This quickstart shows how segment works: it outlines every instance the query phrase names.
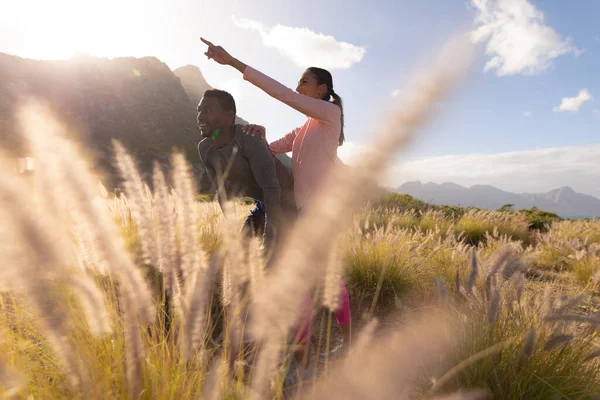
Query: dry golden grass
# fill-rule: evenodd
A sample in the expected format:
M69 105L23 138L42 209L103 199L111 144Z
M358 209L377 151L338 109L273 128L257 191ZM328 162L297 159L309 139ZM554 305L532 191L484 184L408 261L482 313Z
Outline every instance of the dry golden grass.
M0 179L0 199L2 258L0 308L0 388L5 396L21 398L287 398L487 398L589 398L600 392L594 291L598 256L596 222L562 222L544 234L531 233L519 215L474 211L452 216L438 212L362 208L377 191L370 173L349 177L335 171L304 219L299 220L268 272L257 240L244 243L239 228L249 206L228 202L224 215L215 203L198 202L188 166L181 155L174 154L168 175L156 167L151 182L142 182L128 151L115 142L116 161L124 180L125 195L112 198L97 183L77 149L62 138L63 127L39 105L25 108L22 117L33 155L38 162L32 182L6 172ZM346 359L318 369L311 380L295 388L282 386L289 358L288 343L306 293L317 287L317 308L331 311L336 305L337 278L346 279L353 304L355 342ZM465 74L470 59L469 47L450 46L435 66L420 78L404 105L393 110L372 149L362 157L357 171L382 171ZM571 285L567 298L561 281L540 282L535 272L546 268L584 283L591 294L584 298L582 286ZM558 270L549 246L559 247L569 262ZM250 338L253 342L247 352L239 351Z

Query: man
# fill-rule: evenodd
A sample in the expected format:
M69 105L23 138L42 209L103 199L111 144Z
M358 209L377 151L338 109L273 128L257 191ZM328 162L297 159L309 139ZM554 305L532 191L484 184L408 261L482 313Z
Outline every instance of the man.
M198 152L222 208L223 204L222 193L229 199L234 196L251 197L257 205L246 219L244 226L246 233L257 235L262 233L264 246L270 249L278 230L283 231L283 214L295 213L296 207L294 200L292 171L271 153L266 142L259 137L253 137L242 132L242 125L235 124L236 106L233 97L227 92L211 88L205 92L197 108L197 123L203 139L198 143Z

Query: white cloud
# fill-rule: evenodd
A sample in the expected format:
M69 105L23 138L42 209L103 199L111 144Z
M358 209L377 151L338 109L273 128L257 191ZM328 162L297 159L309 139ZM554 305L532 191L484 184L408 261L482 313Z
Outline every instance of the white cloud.
M298 66L304 68L313 65L328 69L348 69L354 64L360 62L364 56L366 48L338 40L332 36L314 32L306 28L284 26L279 24L269 29L264 27L262 23L247 19L239 19L234 16L233 20L235 25L241 28L258 31L261 36L265 46L272 47L290 59Z
M560 106L554 107L552 111L559 112L569 111L572 112L577 112L579 109L585 102L593 100L593 97L590 92L586 89L581 89L576 97L566 97L562 99Z
M413 180L429 181L438 183L451 182L467 186L478 184L489 184L505 190L516 192L544 192L563 186L570 186L576 191L600 197L600 189L597 184L600 180L600 144L583 146L570 146L490 154L473 154L430 157L409 161L394 166L385 183L388 187L397 187L406 181Z
M484 71L495 69L498 76L502 76L519 74L530 75L538 74L551 66L554 59L569 53L579 56L582 52L573 45L571 38L563 39L559 33L544 23L544 14L527 0L470 0L476 11L474 22L476 29L471 33L475 43L486 42L486 54L491 57L484 67Z
M532 112L530 111L524 111L523 114L524 117L530 117L532 116Z
M570 146L489 154L482 153L428 157L398 162L390 168L380 182L387 187L396 188L406 181L417 180L436 183L453 182L467 187L477 184L491 185L504 190L520 193L537 193L544 192L564 186L569 186L578 192L593 195L600 198L600 188L597 184L600 180L600 143L583 146ZM338 150L339 158L350 165L365 148L358 143L348 142Z
M593 110L595 114L600 115L600 109L595 109Z
M393 97L397 97L401 92L400 89L395 89L394 91L393 89L392 95Z

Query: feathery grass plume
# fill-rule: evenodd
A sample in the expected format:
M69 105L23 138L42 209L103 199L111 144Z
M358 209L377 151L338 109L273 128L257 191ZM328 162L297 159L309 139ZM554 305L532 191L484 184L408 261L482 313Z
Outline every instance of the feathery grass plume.
M55 245L60 248L72 250L75 261L85 268L89 268L100 273L105 273L105 261L98 251L92 240L89 226L85 223L85 219L80 218L80 214L69 183L65 180L59 163L53 161L60 153L60 148L50 143L45 150L53 152L44 156L43 160L36 160L37 168L34 178L34 189L31 194L43 209L43 213L47 218L54 218L52 225L56 241L63 240ZM45 127L50 136L58 134L59 128L55 122ZM36 121L24 121L21 114L21 124L25 127L36 123ZM76 247L71 246L70 238L77 243ZM30 142L35 138L28 137Z
M126 351L125 352L125 369L127 380L127 386L130 398L138 399L141 395L143 384L142 365L145 358L145 352L142 346L142 340L141 331L136 318L131 318L126 314L122 320ZM122 296L123 309L127 310L133 309L133 305L127 304L132 300L130 296Z
M467 293L472 293L473 288L476 282L478 274L478 265L476 249L474 246L471 252L470 265L470 274L468 278L467 284L465 290L466 288Z
M307 398L319 400L336 398L343 399L352 399L415 398L422 375L429 374L438 375L442 372L439 360L450 354L453 344L456 345L455 321L449 315L447 319L435 313L431 315L424 315L407 320L400 331L381 336L376 340L359 340L362 346L354 348L341 365L332 367L327 379L320 378L307 393Z
M88 375L80 360L76 357L73 345L65 339L68 333L67 316L52 293L53 281L64 282L69 272L66 266L69 260L64 257L60 246L63 242L52 234L53 217L44 213L26 194L27 189L20 180L9 175L3 175L0 180L0 219L2 223L0 229L0 241L5 244L0 255L0 263L4 266L0 271L1 281L10 282L10 290L23 295L32 307L38 318L37 324L44 328L45 336L51 345L68 377L74 390L80 390L82 383L86 382ZM5 243L12 243L8 247Z
M554 311L554 315L559 315L571 310L587 300L589 296L587 293L584 293L580 295L571 299L565 301Z
M508 280L509 279L516 273L524 270L524 267L520 259L516 257L514 257L507 261L504 265L500 274L501 274L503 278Z
M120 193L115 199L116 204L119 212L119 216L121 220L122 227L128 226L130 220L132 220L131 212L127 204L128 202L125 193Z
M133 264L111 218L105 199L99 197L89 167L72 144L61 138L60 133L65 129L48 113L48 109L36 102L31 102L20 109L19 117L37 163L36 174L39 178L57 179L54 175L43 175L46 171L57 170L60 174L55 186L65 190L65 194L73 200L72 206L77 208L78 218L83 218L88 226L92 226L93 239L110 267L113 274L117 279L124 296L132 296L131 305L136 307L129 315L137 315L142 321L150 321L153 317L150 292L141 273Z
M554 296L552 292L552 288L550 286L546 286L544 289L540 306L540 310L541 314L546 316L551 314L553 312L554 308L555 301Z
M488 310L488 316L487 320L490 325L494 325L496 321L500 308L501 296L501 292L496 278L494 277L491 283L491 295Z
M243 342L242 336L244 322L247 314L247 298L250 294L248 290L251 271L245 256L248 250L242 235L242 230L238 227L233 205L231 201L222 202L224 214L223 229L224 241L220 251L225 262L223 270L223 303L225 307L227 318L227 333L226 337L229 351L225 352L229 358L229 373L233 370L238 350Z
M250 399L253 400L261 400L268 397L264 396L268 390L270 385L271 377L278 371L276 366L282 349L285 338L285 336L280 334L275 333L275 336L263 341L261 347L259 356L254 366L252 376Z
M94 262L90 260L92 259L91 252L90 240L89 230L87 233L79 224L73 223L72 228L73 238L75 246L75 254L76 262L79 267L82 271L95 270Z
M207 257L205 253L202 253L202 257L200 258L199 262L192 266L192 269L188 273L187 279L183 281L182 306L183 315L187 315L188 311L196 290L198 286L202 286L204 283L204 273L208 272L207 261Z
M455 295L458 296L461 292L461 285L460 270L457 268L455 276Z
M142 252L142 262L146 264L151 264L158 267L157 245L154 241L155 237L152 233L152 215L153 211L152 199L148 192L148 189L140 177L134 161L130 154L126 150L117 140L113 139L112 143L115 153L116 166L120 172L126 194L130 201L129 206L131 213L139 231L139 235Z
M129 386L132 394L140 395L137 390L141 380L141 361L144 357L137 321L150 321L154 318L150 292L140 272L133 264L110 216L106 201L97 195L97 190L87 165L72 145L53 133L59 131L56 120L48 116L44 108L34 104L21 110L20 116L36 159L41 161L42 166L49 165L57 165L61 172L63 180L69 183L67 187L68 193L74 199L73 204L80 207L80 215L87 219L86 223L93 227L94 239L111 268L111 272L117 279L123 317L125 322L126 364Z
M521 353L519 359L519 365L523 364L526 360L528 358L532 355L534 350L536 338L536 330L532 327L528 332L526 336L521 349Z
M557 335L553 335L550 339L546 341L543 347L544 350L547 351L554 349L562 345L563 345L567 344L573 340L573 336L572 335L564 334L555 334Z
M250 273L249 266L245 257L245 252L247 252L247 247L242 236L243 234L239 226L235 213L234 206L232 201L223 202L224 219L222 223L222 227L224 239L222 248L220 250L225 261L224 277L226 272L231 291L229 301L236 300L240 300L243 294L241 290L246 285L250 278Z
M356 351L366 351L374 339L375 332L379 324L378 318L371 318L365 325L362 329L359 335L353 348Z
M99 336L107 334L112 332L110 324L110 316L108 310L104 301L104 297L102 293L90 278L81 274L70 274L66 280L69 286L75 293L81 305L88 324L89 329L92 334Z
M226 364L222 356L218 356L213 362L213 364L210 369L205 378L206 380L202 385L202 394L200 399L221 400L225 398L224 393L224 385L223 381L226 377Z
M86 222L86 218L81 218L77 209L71 209L69 213L71 216L71 220L70 224L75 245L75 258L81 270L87 273L103 275L107 275L110 268L98 247L94 242L94 238L90 227Z
M219 263L218 257L213 256L206 268L197 267L189 271L189 276L188 285L186 291L186 304L183 317L184 328L183 333L179 336L181 352L186 360L190 359L193 352L197 350L206 334L205 329L207 323L206 318L206 309L210 299L211 289L215 279L216 270Z
M249 277L250 281L250 295L255 296L258 292L265 274L265 261L264 252L262 248L261 240L257 238L252 238L248 242L247 246L248 252Z
M172 164L174 188L177 198L177 229L180 246L180 250L181 268L183 272L183 279L185 280L190 270L197 268L202 263L203 257L203 252L200 246L199 235L199 218L195 198L196 189L191 177L190 168L183 154L179 153L173 153L171 162Z
M173 209L169 201L169 193L165 178L159 164L155 161L153 175L153 184L155 192L154 205L155 217L153 228L155 235L154 244L158 246L157 253L157 267L162 272L165 285L165 289L168 297L172 302L174 309L177 313L181 314L181 301L180 296L181 288L178 276L182 274L177 270L176 253L176 241L175 232L176 232Z
M29 143L33 157L36 161L36 170L34 176L33 192L27 190L38 206L42 208L41 214L45 220L53 219L47 223L52 229L57 248L73 250L74 263L81 263L100 273L106 273L103 269L106 265L106 261L95 245L90 232L91 228L82 217L75 197L73 193L72 183L65 179L63 165L68 158L61 146L64 129L53 117L42 103L32 100L19 109L18 117L21 130L25 132L24 139ZM79 248L72 246L70 238L79 243Z
M525 275L522 273L518 273L513 276L513 283L515 290L515 295L517 303L520 304L522 299L526 281Z
M68 378L70 387L76 392L83 390L88 382L89 376L87 371L81 360L77 358L75 349L72 343L67 340L68 330L67 315L64 309L64 304L58 301L52 291L52 283L46 278L31 278L36 275L30 270L22 268L21 273L22 277L11 281L13 286L12 291L21 294L31 308L32 314L36 317L35 324L40 327L58 360L59 365ZM33 259L25 261L33 263L42 267L44 266L39 257L33 257ZM15 234L14 239L23 240ZM41 253L40 248L33 250ZM8 222L5 217L2 222ZM13 263L16 260L11 256ZM20 267L25 265L21 262Z
M231 270L231 264L225 259L222 270L221 285L221 301L224 307L229 307L234 301L234 297L235 293L232 275Z
M326 265L326 270L324 278L323 293L323 297L322 301L324 306L328 308L332 312L338 309L340 302L340 282L342 279L342 275L344 267L344 260L342 252L340 248L339 240L333 243L332 248L329 254L329 261ZM383 276L386 271L382 270L381 275Z
M497 274L507 261L514 253L514 247L511 245L506 245L501 247L493 253L489 260L487 264L488 274L486 278L485 285L485 292L488 299L490 298L491 292L491 279Z
M141 273L133 263L125 247L124 243L118 234L103 202L89 199L98 199L92 185L86 184L91 181L82 160L77 158L75 151L66 152L73 154L69 158L73 164L81 164L65 171L67 176L73 183L73 187L80 189L74 193L80 198L78 204L82 206L81 217L86 216L94 227L94 241L98 244L110 266L112 275L118 280L120 295L131 297L128 305L134 307L130 310L122 309L129 316L139 318L141 323L153 320L152 303L150 291Z
M549 315L543 318L547 322L555 322L559 321L576 322L594 325L595 326L600 326L600 315L597 313L590 316L586 316L570 314L564 315Z
M433 237L432 235L433 233L426 237L424 241L423 241L415 248L416 252L422 251L421 250L424 246L428 244L428 243L432 238Z

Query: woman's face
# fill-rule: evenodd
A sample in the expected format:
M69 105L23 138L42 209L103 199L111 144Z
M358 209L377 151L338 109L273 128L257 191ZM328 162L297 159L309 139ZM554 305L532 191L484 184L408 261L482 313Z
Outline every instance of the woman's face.
M319 99L323 99L327 92L327 86L324 84L319 85L317 81L316 77L313 73L309 71L305 71L300 78L296 91L301 94L311 97Z

